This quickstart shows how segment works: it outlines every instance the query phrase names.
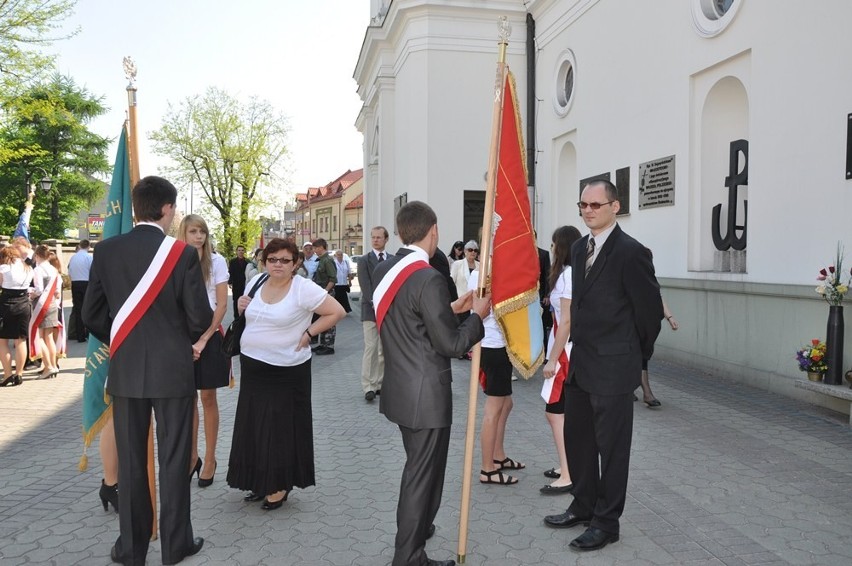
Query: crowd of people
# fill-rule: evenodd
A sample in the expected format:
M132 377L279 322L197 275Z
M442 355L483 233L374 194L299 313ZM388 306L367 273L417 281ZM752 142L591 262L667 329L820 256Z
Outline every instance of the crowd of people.
M481 341L480 380L486 397L480 432L480 484L514 486L525 464L506 455L505 435L512 408L513 371L504 334L491 311L490 296L479 296L479 246L476 240L456 241L447 256L438 251L437 216L427 204L415 201L400 207L394 222L403 247L388 253L389 230L379 225L370 230L370 250L354 261L321 238L298 245L291 239L276 238L247 257L241 244L230 262L214 251L208 225L199 214L183 217L174 239L167 234L175 215L176 189L161 177L145 177L131 193L138 224L131 232L100 242L92 255L85 241L69 263L75 338L85 342L89 332L112 349L107 391L113 402L113 421L101 442L114 442L115 462L105 462L100 498L118 511L120 535L110 552L113 561L125 564L145 563L153 515L146 473L147 435L152 409L156 417L161 498L160 525L164 564L174 564L200 551L205 541L193 534L189 509L191 479L204 489L215 481L220 420L216 389L234 385L231 361L222 346L230 286L234 316L242 322L239 344L240 384L226 482L268 512L281 508L293 489L315 485L311 388L313 355L334 355L336 324L352 310L348 296L357 270L364 346L360 378L366 403L379 399L380 414L399 427L406 455L400 486L393 565L454 565L454 561L429 559L424 552L441 501L452 420L451 359L468 357L473 346ZM619 204L616 188L605 180L586 184L578 206L589 235L583 236L575 226L561 226L552 233L550 252L539 249L546 358L542 371L545 416L555 443L555 465L543 474L552 481L539 490L545 495L574 494L568 510L543 519L552 528L588 527L568 545L578 551L599 549L619 539L619 519L625 504L635 393L641 386L643 403L655 410L663 404L652 394L646 368L663 319L676 331L679 325L660 295L650 251L621 230L616 220ZM4 372L2 386L18 385L29 353L43 359L42 377L55 377L62 349L62 267L50 249L19 238L1 250L0 357ZM203 452L198 445L200 427L204 432Z

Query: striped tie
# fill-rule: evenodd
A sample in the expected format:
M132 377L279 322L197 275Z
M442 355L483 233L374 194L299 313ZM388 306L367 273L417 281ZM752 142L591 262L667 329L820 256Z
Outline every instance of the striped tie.
M585 265L585 275L589 275L588 274L593 264L593 261L595 249L595 241L593 237L590 237L587 246L587 253Z

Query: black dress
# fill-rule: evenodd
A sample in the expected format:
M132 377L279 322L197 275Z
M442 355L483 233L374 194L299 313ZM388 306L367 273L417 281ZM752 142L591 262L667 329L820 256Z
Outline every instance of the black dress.
M241 355L241 380L227 478L228 485L234 488L251 491L259 495L268 495L279 491L315 485L311 398L311 360L289 367L275 366Z

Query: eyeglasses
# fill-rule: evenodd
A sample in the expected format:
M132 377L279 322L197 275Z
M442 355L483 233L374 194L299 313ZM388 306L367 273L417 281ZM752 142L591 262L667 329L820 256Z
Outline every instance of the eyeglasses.
M610 204L617 201L612 200L607 202L601 203L593 202L589 203L581 201L576 204L580 210L585 210L590 207L593 211L599 210L602 206Z
M286 265L295 261L291 258L282 258L268 257L265 263L274 264L281 264Z
M466 251L469 252L476 252L479 250L475 248L466 248Z

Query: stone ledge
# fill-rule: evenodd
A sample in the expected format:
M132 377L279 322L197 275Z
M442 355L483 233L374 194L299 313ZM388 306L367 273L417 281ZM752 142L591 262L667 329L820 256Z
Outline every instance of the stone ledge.
M815 382L808 380L797 379L794 387L802 389L848 401L850 402L850 425L852 425L852 390L844 385L830 385L820 382Z

